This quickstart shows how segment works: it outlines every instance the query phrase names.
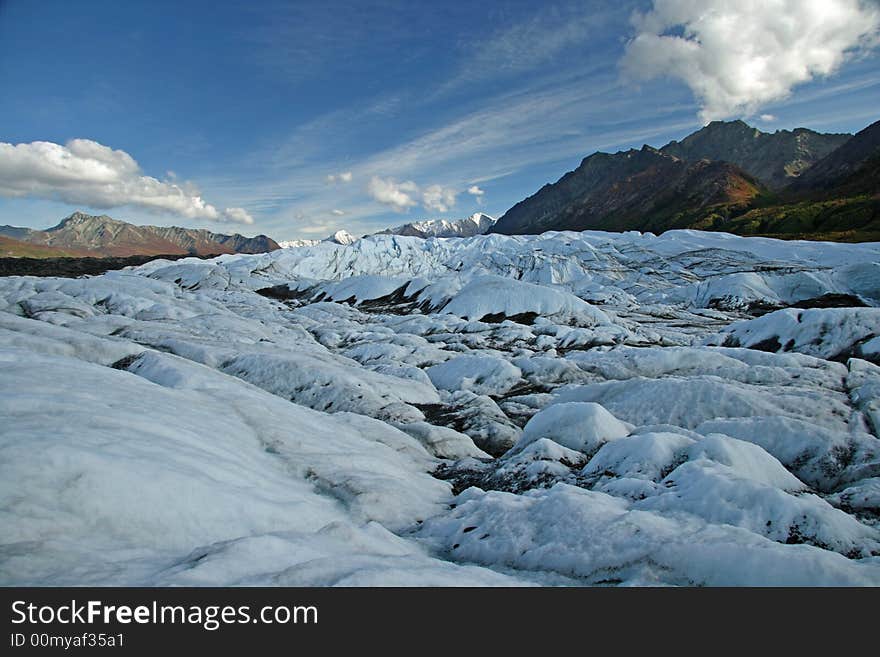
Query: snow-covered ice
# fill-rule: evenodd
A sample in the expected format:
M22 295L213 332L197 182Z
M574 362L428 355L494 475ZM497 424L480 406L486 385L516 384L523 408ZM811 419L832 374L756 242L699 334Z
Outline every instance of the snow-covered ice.
M0 278L0 580L3 584L232 585L879 585L880 568L880 245L791 242L688 231L613 234L590 231L445 239L383 235L306 244L265 254L165 261L82 279Z
M632 428L616 418L598 403L567 402L551 405L532 416L525 426L521 437L514 450L520 450L541 438L548 438L563 446L590 456L606 442L626 437Z

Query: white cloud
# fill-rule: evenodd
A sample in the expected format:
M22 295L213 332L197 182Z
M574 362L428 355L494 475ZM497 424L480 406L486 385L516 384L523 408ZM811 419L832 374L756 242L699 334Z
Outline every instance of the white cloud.
M453 189L434 184L428 187L422 192L422 199L423 205L426 209L442 213L448 212L456 204L456 193Z
M445 213L455 206L457 193L454 189L437 184L422 188L413 181L397 182L391 178L383 178L373 175L367 187L368 194L375 200L389 206L396 212L405 212L410 208L419 205L419 199L424 209L436 212Z
M336 174L330 174L326 176L326 180L328 184L331 184L339 182L346 183L351 182L353 178L353 174L351 171L347 171Z
M14 144L0 142L0 196L44 198L105 209L127 205L140 207L152 212L169 213L192 219L253 223L253 218L243 208L228 208L222 211L205 201L192 185L166 181L143 175L137 162L125 151L112 149L92 140L74 139L63 145L42 141Z
M336 111L317 120L316 126L304 132L300 129L276 151L259 151L248 157L255 176L211 181L213 185L248 201L248 206L273 214L273 237L288 239L299 235L292 212L304 212L311 217L328 216L328 208L339 207L346 209L346 228L355 234L366 234L387 226L388 205L379 205L365 190L373 175L385 179L439 182L463 193L469 186L486 184L540 163L553 163L554 168L567 158L574 167L586 153L633 143L649 143L695 129L695 121L681 105L657 107L644 102L633 107L631 89L622 83L615 68L617 53L610 53L607 59L597 58L590 69L579 67L576 73L562 72L511 88L478 102L456 105L457 111L447 122L426 124L418 134L358 158L349 165L358 184L326 186L323 172L315 179L314 171L322 169L328 148L344 151L357 134L378 129L373 112L360 105L345 112ZM498 198L495 203L506 203L508 198ZM410 195L419 204L419 195ZM266 162L273 164L266 172Z
M775 115L771 114L761 114L759 118L760 118L761 121L766 122L774 122L778 119Z
M374 175L367 186L368 193L374 200L390 206L397 212L404 212L409 208L419 204L415 197L419 190L417 185L411 181L399 183L390 178L385 179Z
M343 210L337 209L333 209L332 212L332 214L338 216L342 216L346 214Z
M318 234L328 234L336 230L335 225L324 223L314 224L299 227L298 230L302 233L311 235Z
M761 105L787 97L794 86L817 77L832 75L854 52L877 46L880 27L880 11L876 4L858 0L654 0L653 9L646 13L635 13L632 20L637 34L627 45L621 64L624 72L636 79L650 79L663 76L679 77L689 86L702 106L700 116L704 121L753 114Z
M460 44L466 56L460 73L442 88L449 88L490 78L495 80L500 76L510 76L537 69L555 60L561 55L588 42L593 34L611 21L616 9L601 2L585 2L581 0L567 6L549 3L543 7L540 3L533 3L537 11L528 20L504 26L475 40L468 40Z
M477 184L471 186L467 188L467 193L474 197L478 205L483 205L483 197L485 193Z
M247 224L254 224L254 219L247 211L242 208L226 208L223 213L226 220L233 222Z

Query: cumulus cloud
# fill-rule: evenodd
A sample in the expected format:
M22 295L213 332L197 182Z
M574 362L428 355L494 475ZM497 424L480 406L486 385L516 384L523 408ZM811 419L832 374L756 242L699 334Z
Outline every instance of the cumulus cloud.
M443 213L447 212L455 206L457 193L454 189L435 184L422 188L413 181L396 182L394 179L375 176L370 180L366 190L374 200L390 206L395 212L403 212L420 204L427 210Z
M679 77L689 86L702 106L700 116L705 121L753 114L761 105L787 97L794 86L820 76L832 75L854 53L875 47L880 33L880 9L870 0L703 0L654 0L653 9L645 13L636 12L631 19L637 34L627 45L621 64L624 72L635 79L650 79L663 76Z
M477 197L483 196L485 192L477 185L473 185L467 189L467 193Z
M765 114L767 113L759 115L760 120L764 122L774 122L778 119L775 115L771 114Z
M328 184L331 184L339 182L346 183L351 182L353 178L353 175L351 171L347 171L336 174L331 174L327 175L326 180Z
M367 191L372 198L380 203L391 206L395 212L404 212L411 207L418 205L416 198L419 188L412 180L399 183L392 179L384 179L374 175L367 186Z
M424 190L422 194L422 199L423 205L426 209L437 212L442 213L448 212L455 205L456 199L456 192L450 188L447 188L440 185L431 185Z
M343 210L337 209L333 209L332 212L332 214L338 216L342 216L346 214Z
M173 179L166 181L143 175L137 162L125 151L112 149L92 140L74 139L63 145L43 141L15 144L0 142L0 196L45 198L105 209L127 205L140 207L154 212L169 213L192 219L253 223L253 218L243 208L228 208L222 211L205 201L192 185L175 183Z
M228 221L246 224L253 224L255 219L245 210L241 208L226 208L223 212L223 216Z

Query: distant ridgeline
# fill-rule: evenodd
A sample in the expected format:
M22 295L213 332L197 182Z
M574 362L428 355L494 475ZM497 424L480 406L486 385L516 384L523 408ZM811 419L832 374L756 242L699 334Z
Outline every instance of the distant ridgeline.
M694 229L794 239L846 241L880 241L880 120L855 134L824 134L802 128L765 133L740 121L714 121L680 141L673 141L659 149L648 146L612 154L597 152L584 159L578 167L512 207L498 221L480 212L458 221L440 219L410 222L378 233L419 237L468 237L484 233L535 234L553 230L585 230L662 232L673 229ZM216 233L203 229L133 225L104 215L94 216L77 211L52 228L42 230L0 225L0 257L58 258L67 257L125 258L130 256L189 255L207 256L234 253L265 253L284 247L310 246L319 243L310 239L279 243L264 235L249 237ZM342 230L324 240L348 246L358 238Z
M763 235L786 238L862 241L880 241L880 121L855 134L822 134L803 128L764 133L741 121L725 122L716 121L683 139L657 149L648 146L612 154L596 153L584 159L578 168L509 209L488 232L507 234L533 234L551 230L662 231L681 228L724 231L742 235Z
M468 237L485 234L497 220L483 213L478 212L466 218L457 220L435 219L411 222L377 232L373 235L396 235L414 237L425 239L430 237L445 238ZM345 246L353 244L361 239L344 230L340 230L322 240L297 240L283 241L278 244L283 248L294 248L315 246L323 242L337 244Z
M455 221L440 219L412 222L382 231L377 234L391 234L405 236L413 236L422 238L435 237L445 238L450 237L468 237L485 233L495 224L496 220L490 216L483 213L476 213L466 218Z
M79 257L116 258L134 256L169 255L216 255L234 253L263 253L281 248L275 241L264 235L249 238L238 234L226 235L205 230L174 227L139 226L116 220L106 215L96 216L75 212L55 226L46 230L39 230L10 226L0 226L0 256L44 258Z

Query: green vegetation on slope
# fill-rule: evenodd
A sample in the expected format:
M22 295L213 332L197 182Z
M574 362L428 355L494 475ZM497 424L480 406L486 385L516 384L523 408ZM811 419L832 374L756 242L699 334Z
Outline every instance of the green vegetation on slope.
M880 240L880 199L876 196L860 195L851 197L815 201L811 200L785 204L756 207L730 219L723 226L723 230L741 235L764 235L786 238L859 242Z

